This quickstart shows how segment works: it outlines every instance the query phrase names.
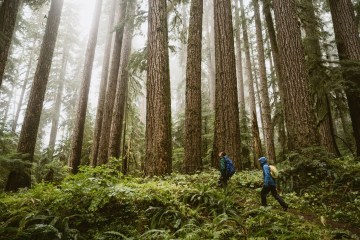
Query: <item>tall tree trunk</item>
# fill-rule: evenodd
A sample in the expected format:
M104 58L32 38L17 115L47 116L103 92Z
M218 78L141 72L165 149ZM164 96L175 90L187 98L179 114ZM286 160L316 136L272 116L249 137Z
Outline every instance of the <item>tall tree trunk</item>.
M240 10L236 0L235 5L235 24L237 29L235 33L236 57L236 62L238 93L239 110L240 124L241 140L242 170L246 167L251 167L250 152L248 146L250 146L249 141L249 137L248 137L250 133L248 129L248 123L247 119L245 98L243 66L242 50L241 43L242 45L241 38L241 25Z
M205 29L206 37L207 41L205 41L207 46L207 60L209 88L209 93L210 103L211 109L215 109L215 63L214 48L214 44L213 23L213 0L207 0L209 1L205 1L205 9L208 10L204 12L204 17Z
M103 0L97 0L95 4L94 13L88 41L87 46L84 65L81 85L79 99L77 106L77 111L74 129L73 130L72 141L71 154L67 165L71 168L71 172L77 174L80 163L82 148L84 131L85 127L86 113L88 101L88 97L91 80L93 64L96 46L99 25L99 21L101 13L102 5Z
M317 117L319 120L318 127L321 145L325 147L328 152L333 154L338 157L340 153L337 147L335 139L333 123L329 99L328 94L328 90L325 88L328 78L326 71L322 65L322 56L319 38L320 36L319 29L317 29L318 24L314 9L313 0L302 0L304 10L303 14L307 17L303 24L306 35L304 47L308 60L310 80L313 86L317 100Z
M63 4L63 0L52 0L46 26L46 28L41 47L39 59L32 86L23 124L20 135L17 151L20 153L27 154L26 159L27 161L32 162L34 154L38 129L39 128L40 120L47 84L51 66L60 20ZM31 186L30 168L25 169L21 169L17 171L12 171L9 175L5 191L16 191L20 188Z
M100 141L99 144L97 163L99 165L104 164L108 162L108 153L109 147L111 126L113 110L115 101L119 70L123 37L124 29L124 25L126 13L127 3L128 1L124 0L120 0L120 9L118 21L119 27L115 34L115 38L110 69L108 82L104 106L103 119L101 127Z
M49 147L50 152L53 152L54 150L57 134L59 124L61 105L64 86L65 80L65 76L67 65L68 60L69 52L70 49L68 44L66 42L64 45L62 60L61 66L61 70L58 81L59 81L53 110L52 117L52 122L50 135L48 149Z
M17 13L18 13L21 1L22 0L5 0L0 7L0 63L0 88L1 86L6 64L11 43L12 38L16 24Z
M134 19L135 13L136 1L132 1L128 3L127 11L127 15L129 20L127 21L124 29L123 40L121 55L120 65L118 77L118 82L116 92L114 108L112 116L111 130L110 137L109 152L109 156L111 157L120 158L121 141L121 137L123 130L123 126L125 111L126 102L128 93L128 83L129 79L128 72L128 67L129 59L131 52L132 43L134 27L134 21L129 19Z
M263 0L263 11L265 18L267 31L269 36L270 43L272 55L272 58L274 62L276 77L277 82L280 96L280 104L278 108L278 113L279 117L278 124L278 135L280 145L282 150L280 156L282 156L285 154L287 147L287 138L285 129L284 108L283 104L285 100L285 96L283 83L283 79L281 69L281 65L279 52L276 35L275 29L271 12L270 7L270 0Z
M311 146L318 144L318 137L315 122L315 117L312 108L309 86L309 78L306 66L305 57L302 45L301 38L300 27L297 21L295 0L284 1L282 0L274 0L274 8L278 34L277 38L279 47L280 59L282 68L283 86L285 90L284 107L286 127L289 135L288 141L289 149L293 150Z
M23 105L23 101L25 94L26 89L30 78L30 75L31 69L33 65L33 60L35 48L36 40L34 40L33 44L30 51L31 51L30 57L29 58L29 62L27 66L27 70L26 71L25 76L21 89L20 98L17 105L16 112L13 123L12 124L12 132L15 132L16 130L18 121L20 114L21 109Z
M254 166L259 168L259 164L258 160L262 155L262 150L260 136L258 126L256 110L255 96L254 85L254 79L252 71L251 60L249 41L247 29L247 25L244 7L243 0L238 0L240 1L241 15L242 24L243 38L245 51L246 69L248 80L249 87L250 109L250 116L252 128L253 146L253 160ZM244 167L250 168L250 166L246 166Z
M243 76L243 64L242 59L241 38L241 21L239 13L240 9L236 6L235 15L235 22L237 29L235 37L236 51L236 64L238 88L238 92L239 112L240 118L241 118L245 117L246 113L245 106L244 83Z
M233 159L238 170L241 170L242 165L241 160L241 151L239 116L237 90L236 67L234 44L234 40L232 20L231 5L231 1L214 0L215 42L216 81L215 106L215 118L213 151L212 156L213 166L219 166L218 155L219 152L224 151Z
M264 136L267 156L270 161L276 162L276 158L274 142L274 131L272 122L271 117L271 112L267 80L266 71L264 46L264 42L262 34L262 25L260 17L259 5L258 0L253 0L254 9L255 15L256 33L257 45L258 59L259 65L261 92L261 100L262 112L263 112L262 116L264 120L264 126L263 124L264 132Z
M185 146L184 169L185 173L194 173L202 169L202 143L202 130L201 107L201 59L202 37L202 27L203 5L203 0L192 0L191 2L189 31L187 52L186 73L186 88L185 125Z
M172 170L172 150L171 127L171 109L170 86L169 64L168 43L167 8L166 0L150 0L148 12L148 45L147 78L147 99L146 132L146 158L144 167L145 175L149 176L170 174Z
M99 93L97 108L93 140L91 163L92 166L96 166L97 164L98 151L101 133L101 129L102 125L104 108L105 99L109 69L110 62L110 58L112 43L113 35L114 23L116 8L116 0L111 0L111 12L109 16L108 26L107 31L107 36L103 59L101 79Z
M360 43L359 32L356 23L354 9L351 0L329 0L337 47L344 78L346 82L346 86L345 91L348 103L357 150L356 154L360 157L360 94L360 71L359 67L360 55Z

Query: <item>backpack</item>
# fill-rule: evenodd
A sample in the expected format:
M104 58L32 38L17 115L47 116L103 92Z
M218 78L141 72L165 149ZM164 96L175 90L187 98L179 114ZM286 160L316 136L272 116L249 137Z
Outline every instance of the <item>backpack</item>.
M235 171L235 167L232 161L229 157L226 156L224 157L225 161L225 166L227 175L230 177L234 174L236 170Z
M274 165L269 165L270 171L270 175L273 176L271 177L275 179L279 177L279 173L277 169Z

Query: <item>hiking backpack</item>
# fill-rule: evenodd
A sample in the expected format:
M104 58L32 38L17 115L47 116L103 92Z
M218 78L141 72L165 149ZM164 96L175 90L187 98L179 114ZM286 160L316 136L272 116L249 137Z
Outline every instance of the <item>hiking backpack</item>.
M225 161L226 171L228 176L230 177L234 174L236 170L235 171L235 167L232 161L229 157L226 156L224 157Z
M274 165L269 165L270 171L270 175L273 176L271 177L275 179L279 177L279 173L277 169Z

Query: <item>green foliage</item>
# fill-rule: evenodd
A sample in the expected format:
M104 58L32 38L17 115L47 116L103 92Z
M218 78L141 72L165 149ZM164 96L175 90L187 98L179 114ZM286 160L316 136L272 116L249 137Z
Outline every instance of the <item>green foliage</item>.
M290 212L284 212L274 199L268 197L269 208L260 207L260 191L262 183L262 175L260 171L247 171L235 173L226 189L217 188L218 171L213 170L191 175L174 174L166 177L145 178L125 176L120 173L121 161L112 158L109 164L96 167L82 167L79 174L68 177L57 185L42 183L35 185L32 189L14 194L0 194L0 239L198 239L330 239L341 235L353 240L357 237L345 229L335 229L330 220L330 212L339 220L358 225L360 208L356 209L347 206L352 204L360 207L355 185L350 185L346 201L342 202L346 209L337 207L333 204L340 204L335 197L330 202L326 200L331 191L324 193L321 188L306 188L300 193L281 194L291 207ZM347 170L353 169L350 174L360 174L359 166L351 159L347 159ZM333 183L333 192L343 193L345 189ZM328 220L325 226L316 220L321 216ZM313 209L311 204L325 201L324 206L319 205ZM344 172L341 182L348 177ZM282 168L284 176L288 168ZM339 160L333 159L329 162L336 162ZM292 155L292 159L299 156Z

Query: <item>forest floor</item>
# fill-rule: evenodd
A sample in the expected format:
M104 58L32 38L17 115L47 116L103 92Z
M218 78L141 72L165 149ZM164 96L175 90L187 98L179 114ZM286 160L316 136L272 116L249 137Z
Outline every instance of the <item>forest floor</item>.
M262 183L262 175L260 171L245 171L234 174L226 189L217 187L218 172L214 170L192 175L173 174L166 177L147 178L122 176L116 169L104 167L84 169L83 172L55 184L39 183L31 189L11 194L0 193L0 240L11 239L17 240L36 239L179 239L300 239L360 239L360 199L356 191L351 191L345 194L342 191L343 199L334 191L324 191L321 187L305 189L300 193L285 191L281 194L290 207L285 212L269 193L268 198L268 207L260 207L260 194Z

